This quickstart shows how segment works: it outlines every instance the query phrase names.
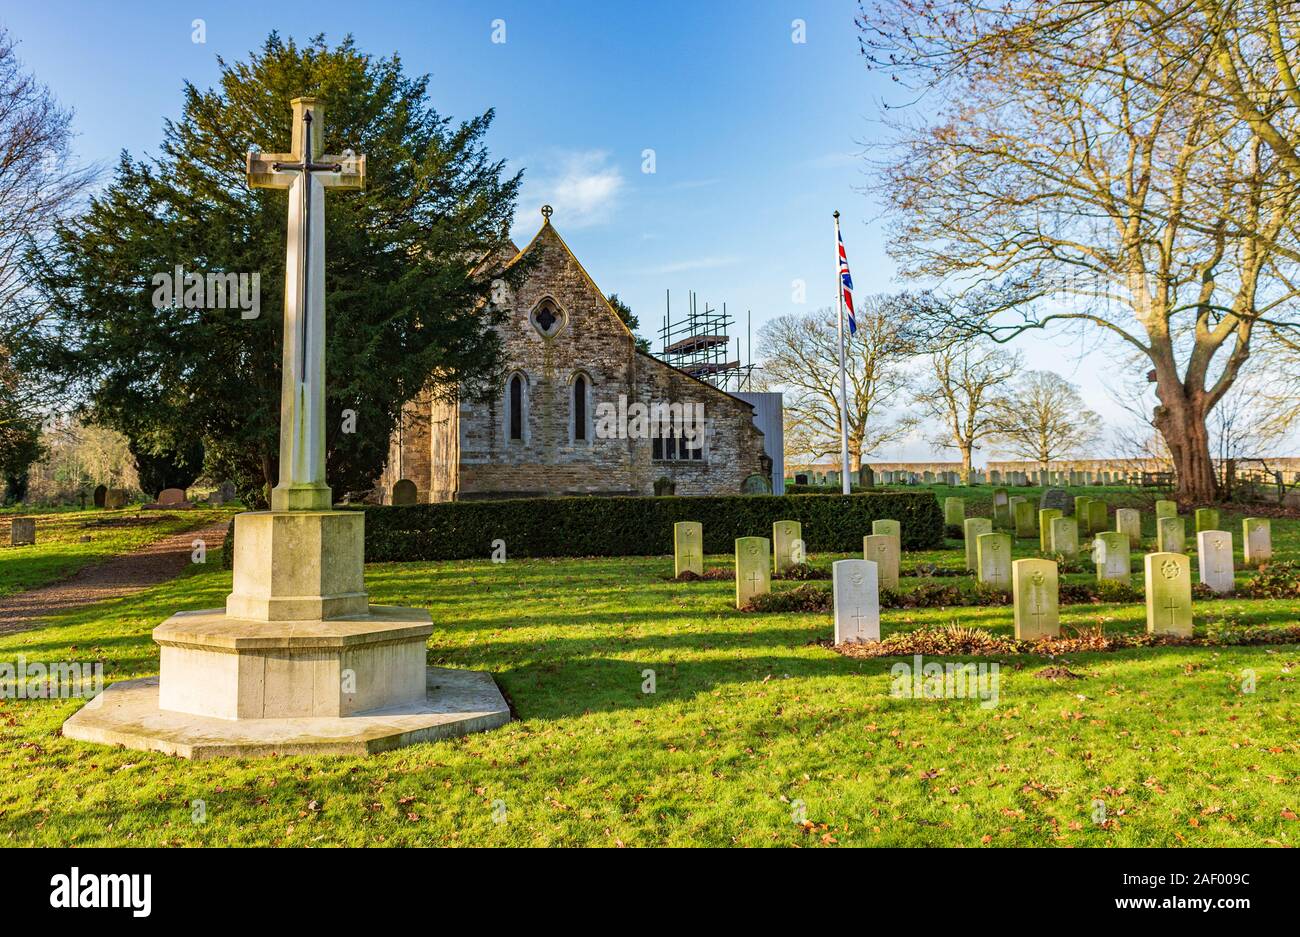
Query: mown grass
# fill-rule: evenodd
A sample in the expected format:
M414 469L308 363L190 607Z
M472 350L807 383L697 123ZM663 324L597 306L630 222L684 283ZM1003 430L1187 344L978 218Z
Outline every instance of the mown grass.
M346 845L905 845L1000 846L1295 845L1300 842L1300 718L1296 688L1300 647L1157 648L1071 656L1065 660L1003 656L997 705L986 709L976 699L917 699L891 697L890 660L851 660L813 642L831 636L829 615L737 613L730 582L672 583L670 560L663 557L376 565L367 569L372 601L429 608L437 625L428 649L431 664L491 670L513 702L519 720L494 732L362 758L295 758L197 763L64 740L57 730L79 701L8 701L0 705L0 745L6 782L0 789L0 840L9 844ZM220 606L231 580L209 565L132 599L64 616L40 630L0 638L0 660L104 660L109 681L157 672L151 628L176 609ZM884 633L950 621L1011 633L1010 608L887 611ZM1295 602L1230 599L1198 604L1198 632L1210 615L1284 624L1300 621ZM1065 627L1103 622L1108 629L1141 629L1141 605L1065 606ZM1298 558L1300 522L1273 522L1282 558ZM1083 679L1050 681L1037 676L1049 663L1067 667ZM956 551L937 551L905 560L960 565ZM652 670L656 692L642 692Z
M146 512L134 507L114 511L58 509L23 511L20 516L36 517L37 531L34 546L10 546L10 516L0 517L0 596L26 591L66 578L82 568L116 555L133 551L172 534L232 517L239 508L231 507L170 512Z

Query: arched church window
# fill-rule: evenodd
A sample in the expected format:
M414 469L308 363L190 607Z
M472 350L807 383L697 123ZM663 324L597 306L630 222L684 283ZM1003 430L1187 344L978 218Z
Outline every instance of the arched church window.
M508 405L509 435L510 440L523 440L524 410L524 383L521 375L516 374L511 377L509 384Z
M588 382L584 375L578 374L573 381L572 390L572 403L573 437L575 441L588 441L587 402Z

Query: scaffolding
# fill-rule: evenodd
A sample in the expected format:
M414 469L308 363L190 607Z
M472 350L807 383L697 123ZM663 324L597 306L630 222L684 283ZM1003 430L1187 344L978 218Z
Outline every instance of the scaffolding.
M661 348L660 359L694 377L726 391L742 391L751 389L753 365L751 352L748 363L742 364L740 336L736 336L733 358L729 329L735 324L724 303L720 311L704 303L702 310L694 290L689 292L688 309L685 318L674 322L672 318L670 291L666 291L665 315L659 332ZM753 330L747 325L751 339Z

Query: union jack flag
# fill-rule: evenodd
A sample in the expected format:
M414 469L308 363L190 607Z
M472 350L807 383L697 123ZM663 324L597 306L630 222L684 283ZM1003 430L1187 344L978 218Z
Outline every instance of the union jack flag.
M842 237L837 224L838 258L839 272L844 305L846 311L850 335L856 334L856 321L852 299L852 293L853 285Z

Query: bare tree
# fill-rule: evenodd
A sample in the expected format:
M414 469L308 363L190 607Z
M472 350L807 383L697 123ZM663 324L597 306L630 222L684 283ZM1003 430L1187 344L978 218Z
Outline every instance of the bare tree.
M71 114L58 106L48 88L23 69L8 31L0 29L0 461L10 479L10 488L25 487L26 462L38 452L40 412L49 408L49 392L13 359L43 318L43 308L28 287L27 256L44 244L54 225L71 209L92 178L90 171L77 167L70 154Z
M927 413L942 424L942 431L932 440L939 448L955 448L961 456L963 482L969 483L974 453L982 441L996 432L997 401L1008 381L1022 369L1020 357L973 339L941 344L928 355L928 372L919 391L918 401Z
M785 315L768 322L758 333L764 385L785 391L786 449L789 456L816 459L840 454L840 430L838 334L836 314L827 308L805 315ZM851 470L859 469L862 458L906 436L916 424L915 416L905 413L900 398L909 386L909 377L904 366L911 350L898 317L886 311L881 297L867 297L857 315L857 334L846 342L846 369L848 389L848 438Z
M1000 451L1019 458L1036 462L1046 472L1052 462L1076 455L1099 437L1100 417L1085 406L1075 387L1053 372L1032 371L1024 374L997 403L994 419L994 441Z
M1087 31L1034 29L1043 8L1058 12L1063 24L1082 3L988 4L974 0L931 0L925 3L879 4L860 19L865 55L912 90L925 89L934 115L893 121L894 145L880 161L878 183L896 225L891 240L906 275L945 282L959 296L979 295L980 302L952 305L937 325L1006 342L1029 330L1060 326L1094 329L1141 355L1158 397L1150 419L1170 448L1180 499L1210 501L1217 491L1206 418L1243 372L1255 337L1300 326L1294 315L1296 181L1256 130L1219 102L1217 74L1194 49L1194 24L1166 22L1170 1L1115 3L1123 15L1100 14ZM1300 108L1278 109L1273 116L1293 139L1300 139Z

